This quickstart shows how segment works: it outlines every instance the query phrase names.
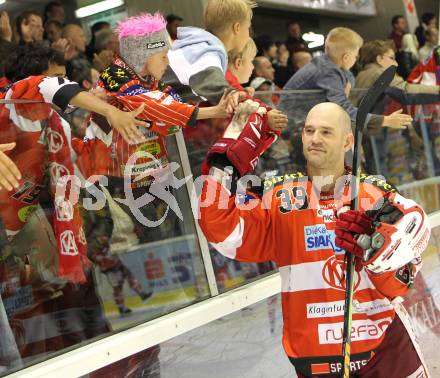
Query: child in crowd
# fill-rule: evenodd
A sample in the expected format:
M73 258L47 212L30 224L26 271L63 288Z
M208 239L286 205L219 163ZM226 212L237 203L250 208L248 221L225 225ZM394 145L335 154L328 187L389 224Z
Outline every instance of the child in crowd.
M137 150L150 151L150 157L137 159L129 175L142 174L145 179L132 184L137 187L141 187L152 181L152 176L147 174L157 169L157 161L165 168L168 164L164 136L173 134L185 126L194 127L197 119L222 118L226 116L226 100L221 100L216 106L203 108L183 103L173 89L163 84L160 80L168 64L167 52L170 46L170 40L166 27L166 20L158 13L154 15L147 14L137 17L132 17L120 23L117 31L119 35L121 56L117 56L111 65L101 73L98 85L105 93L111 104L124 109L133 109L144 103L146 109L137 117L149 122L149 127L141 129L147 141L137 144L129 145L100 118L94 115L85 136L92 140L97 153L94 167L89 167L91 173L123 178L128 158ZM105 155L100 153L106 149Z
M205 30L193 27L186 27L178 28L177 37L168 55L170 64L164 76L164 81L173 87L185 101L203 102L208 101L212 104L217 104L221 98L225 89L229 91L233 89L226 80L225 76L228 66L228 53L233 50L242 51L249 38L249 30L251 26L252 8L256 6L256 2L249 0L209 0L204 13ZM246 96L246 92L239 91L233 94L231 105L237 107L239 100Z
M354 78L350 71L358 58L359 50L364 41L359 34L348 28L339 27L331 30L328 35L325 42L325 54L315 58L292 76L285 86L284 90L302 90L319 89L324 91L323 95L315 95L309 100L304 108L304 116L311 107L315 104L328 101L336 103L343 107L354 121L357 113L357 109L348 98L348 93L354 85ZM404 128L410 124L412 120L410 116L402 114L400 110L388 116L370 114L367 118L368 130L377 132L382 125L393 128ZM298 106L297 95L285 94L281 96L280 109L291 109L294 103ZM296 113L296 118L300 118L300 126L305 118Z
M133 109L145 103L144 111L137 117L148 122L149 126L139 129L146 139L140 143L129 144L124 141L120 134L111 129L106 121L93 113L86 134L86 142L76 144L79 157L78 164L84 175L88 177L93 174L99 174L107 176L109 180L109 191L112 197L124 197L125 187L124 178L129 178L134 197L138 198L145 194L157 175L163 176L168 172L169 160L164 136L173 134L186 126L195 127L197 119L224 118L227 114L225 97L215 106L202 108L184 103L172 88L159 81L168 65L167 53L170 46L170 38L166 29L166 20L159 13L132 17L120 23L117 31L120 43L120 56L116 56L112 64L102 72L97 85L104 93L110 103L122 109ZM159 228L146 227L147 221L156 222L164 216L162 212L169 208L156 198L139 209L143 217L133 217L140 243L161 239L178 232L178 224L176 219L172 220L172 211ZM126 206L121 205L129 215L133 215Z
M247 83L251 76L254 68L253 61L257 52L257 47L253 39L249 38L249 39L245 46L241 51L233 50L228 53L228 68L225 77L230 86L240 91L246 91L252 97L255 91L252 87L243 88L242 84Z

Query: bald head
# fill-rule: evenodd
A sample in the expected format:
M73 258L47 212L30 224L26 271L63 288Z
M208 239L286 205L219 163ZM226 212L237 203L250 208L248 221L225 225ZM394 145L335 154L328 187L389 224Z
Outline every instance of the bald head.
M333 125L342 130L344 135L352 132L351 124L351 120L348 114L340 105L334 103L328 102L315 105L309 112L307 117L306 124L308 119L313 119L317 121L322 120Z
M302 134L303 150L307 163L308 170L313 169L317 170L320 175L329 175L334 174L335 169L341 173L344 169L344 161L345 153L351 149L354 143L354 137L351 128L351 122L350 118L343 108L336 104L332 103L322 103L313 107L308 114Z
M62 37L68 40L70 45L79 53L84 53L86 49L86 38L83 29L79 25L73 24L67 24L63 29L62 33Z
M275 71L272 65L272 64L268 58L263 56L259 56L255 58L253 62L254 66L254 72L256 77L262 77L268 80L273 81L274 79L274 75Z

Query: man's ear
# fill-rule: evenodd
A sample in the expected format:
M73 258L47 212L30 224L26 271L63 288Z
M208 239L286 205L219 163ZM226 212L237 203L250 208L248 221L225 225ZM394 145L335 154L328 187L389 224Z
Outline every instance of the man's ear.
M93 85L88 80L84 79L81 84L82 88L86 89L88 91L93 88L92 87Z
M234 34L238 34L239 33L241 28L241 24L238 22L236 22L232 24L232 30Z
M344 149L344 151L347 152L351 150L353 148L354 144L354 135L351 133L350 133L345 136Z

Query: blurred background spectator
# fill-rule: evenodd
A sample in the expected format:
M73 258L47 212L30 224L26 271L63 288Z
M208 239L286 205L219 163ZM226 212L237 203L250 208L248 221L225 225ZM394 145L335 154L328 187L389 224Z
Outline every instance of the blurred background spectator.
M65 16L65 11L63 6L61 2L57 1L50 1L46 6L44 12L44 25L46 25L46 22L53 20L57 21L62 25L64 24Z
M94 54L97 52L95 48L96 38L96 34L102 30L110 29L110 24L107 22L103 21L99 21L99 22L94 23L91 28L91 38L89 43L86 48L86 54L89 60L93 62L94 56Z
M437 18L434 13L428 12L430 13L424 13L422 16L420 25L415 29L415 34L417 38L420 47L424 46L426 42L426 32L428 28L438 28L437 19Z
M85 34L81 26L74 24L68 24L63 27L62 37L68 41L69 46L65 56L67 60L70 60L81 56L85 57L86 47L86 39Z
M407 22L404 16L400 15L394 15L391 22L393 30L389 36L389 38L393 40L398 51L401 50L402 46L402 40L404 35L407 31Z
M110 29L105 28L101 30L96 33L95 42L95 51L92 62L95 69L101 71L105 69L112 61L115 54L119 54L119 42L116 34Z
M419 60L422 62L426 60L426 59L430 54L433 48L437 45L438 45L438 39L439 35L438 32L438 28L434 26L430 26L424 31L425 37L425 42L419 50Z
M419 58L418 43L417 39L415 35L411 33L405 33L402 39L401 49L396 52L396 58L398 65L398 74L405 79L408 77L412 70L419 62Z
M275 75L275 71L270 61L267 57L263 56L257 56L253 62L254 66L254 77L261 77L267 80L269 80L273 82Z
M16 23L17 39L18 44L23 44L31 42L42 42L43 38L44 31L42 19L40 15L36 13L31 11L21 13L16 19Z
M46 39L51 43L56 43L58 40L62 38L62 34L63 28L62 24L58 21L56 20L50 20L45 23L45 39Z
M291 57L293 72L294 73L303 67L307 64L310 63L313 57L311 53L308 49L300 49L293 53Z
M167 26L168 33L169 33L172 40L178 39L177 38L177 28L180 27L183 20L184 19L179 16L174 14L170 14L166 16Z
M296 51L300 49L303 49L307 47L306 43L303 39L302 36L301 27L298 21L292 21L288 23L287 28L288 36L286 42L286 46L288 50L291 54Z

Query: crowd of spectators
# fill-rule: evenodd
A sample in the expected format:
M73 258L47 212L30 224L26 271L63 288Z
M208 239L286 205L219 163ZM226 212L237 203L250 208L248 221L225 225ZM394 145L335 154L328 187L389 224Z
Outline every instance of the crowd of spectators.
M206 90L206 77L211 78L208 84L214 86L220 83L220 87L199 96L217 106L227 88L232 87L240 94L256 97L275 111L275 117L283 117L277 108L289 115L289 128L269 150L267 168L276 168L285 161L293 161L300 166L302 151L300 137L305 115L314 103L330 101L341 105L354 121L357 113L357 101L350 96L352 89L369 87L388 66L398 66L398 73L391 84L389 95L399 106L389 106L387 115L380 108L368 116L367 134L376 136L383 142L386 138L388 129L404 129L412 123L411 115L402 113L400 105L432 104L440 101L438 82L428 86L421 82L411 83L407 81L416 66L429 60L432 50L438 45L438 21L434 14L423 14L420 26L413 33L409 33L405 17L398 15L392 18L392 31L386 40L365 41L356 31L341 27L332 29L326 37L325 46L310 48L304 39L300 21L288 22L285 40L275 40L272 36L259 34L257 29L253 39L246 38L234 44L221 26L217 31L209 30L222 45L228 56L227 73L219 80L206 68L194 75L194 80L184 83L176 73L177 87L189 86L195 88L200 77L204 82L190 95ZM66 77L87 91L92 91L96 83L104 80L102 74L121 53L118 38L110 23L103 21L97 22L88 31L78 23L65 23L65 11L61 3L52 0L46 7L43 14L27 11L20 14L12 22L6 12L0 13L0 88L7 89L9 85L28 76L35 75ZM143 291L131 273L118 259L114 258L115 272L120 276L113 288L115 300L121 317L132 312L125 305L122 289L125 279L144 302L153 294ZM124 225L118 235L124 240L133 239L130 245L155 240L151 235L140 235L137 225L121 209L119 219ZM82 140L86 135L87 112L76 111L67 118L71 126L73 136ZM184 21L179 15L171 14L166 17L168 33L173 41L179 42L179 28ZM290 97L288 91L321 90L319 96L305 99L303 105L297 93ZM154 231L158 241L177 232L172 230L178 226L170 225L162 231ZM206 122L195 131L190 129L186 135L188 144L192 142L190 134L211 126ZM175 72L178 64L165 54L163 58ZM418 139L417 132L410 128L407 136L412 140ZM386 148L382 146L381 155L385 161ZM99 268L106 275L110 269ZM116 195L109 193L109 201ZM197 109L200 114L208 109ZM97 98L103 94L95 91ZM114 203L112 211L119 206ZM218 66L224 63L219 59ZM96 334L107 332L100 330Z

